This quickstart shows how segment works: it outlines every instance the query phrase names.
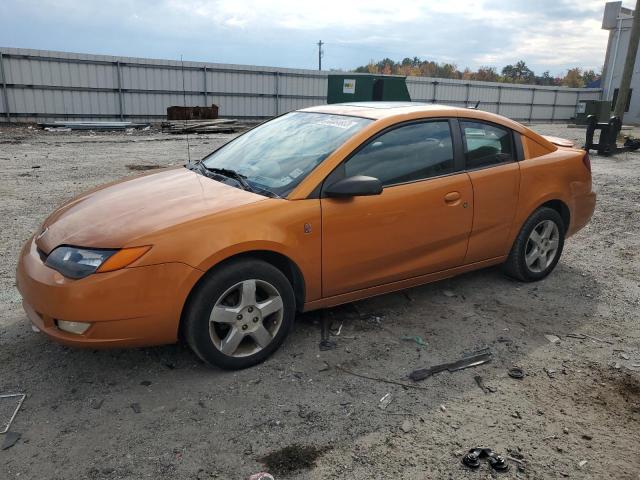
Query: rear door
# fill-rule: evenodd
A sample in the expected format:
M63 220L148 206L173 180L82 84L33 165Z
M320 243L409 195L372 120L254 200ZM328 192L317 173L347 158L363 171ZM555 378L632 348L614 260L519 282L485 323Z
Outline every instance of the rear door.
M513 224L518 200L520 181L520 173L515 135L519 134L503 126L482 121L460 118L459 121L465 153L465 165L473 186L474 208L473 226L464 263L471 263L506 255L511 247L508 243L509 234Z
M469 177L464 171L457 124L447 119L406 123L392 128L369 140L336 169L325 181L326 186L342 178L358 175L377 177L384 185L383 194L342 199L322 198L322 281L324 298L451 268L464 262L473 214L473 194Z

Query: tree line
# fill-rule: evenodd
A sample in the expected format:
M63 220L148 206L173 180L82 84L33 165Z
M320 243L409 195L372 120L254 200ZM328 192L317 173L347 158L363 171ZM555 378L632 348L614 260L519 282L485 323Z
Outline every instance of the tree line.
M564 76L552 76L547 70L538 76L521 60L514 64L510 64L503 67L499 73L495 67L487 66L482 66L476 71L466 68L460 71L455 64L421 60L417 57L409 58L407 57L398 63L388 58L376 62L372 60L366 65L357 67L354 72L363 73L392 74L410 76L418 76L496 82L571 87L575 88L584 87L601 77L593 69L585 70L578 67L569 69Z

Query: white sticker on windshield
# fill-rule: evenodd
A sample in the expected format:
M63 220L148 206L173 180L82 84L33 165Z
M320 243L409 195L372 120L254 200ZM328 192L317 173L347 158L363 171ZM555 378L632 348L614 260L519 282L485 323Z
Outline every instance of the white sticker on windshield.
M296 168L296 169L292 171L289 173L289 177L293 178L294 179L298 177L303 174L303 172L300 168Z
M313 123L318 125L329 126L335 127L343 129L348 129L358 124L358 122L346 118L328 117Z

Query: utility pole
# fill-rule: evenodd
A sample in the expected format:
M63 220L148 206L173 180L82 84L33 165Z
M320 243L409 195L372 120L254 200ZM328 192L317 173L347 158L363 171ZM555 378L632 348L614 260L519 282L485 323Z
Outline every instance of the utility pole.
M626 105L628 100L631 80L635 64L636 57L640 40L640 0L636 0L636 6L633 14L632 27L622 76L614 109L614 115L619 117L622 122Z
M321 39L317 44L318 46L318 70L322 70L322 60L323 54L322 45L324 44ZM640 0L638 0L639 1L640 3Z

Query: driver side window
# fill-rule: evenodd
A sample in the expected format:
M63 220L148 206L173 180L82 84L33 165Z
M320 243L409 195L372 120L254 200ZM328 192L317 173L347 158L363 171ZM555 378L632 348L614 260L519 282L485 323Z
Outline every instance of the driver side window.
M345 176L363 175L378 178L384 186L410 182L450 173L455 169L454 164L453 145L449 122L445 120L410 124L393 129L373 139L345 163Z

